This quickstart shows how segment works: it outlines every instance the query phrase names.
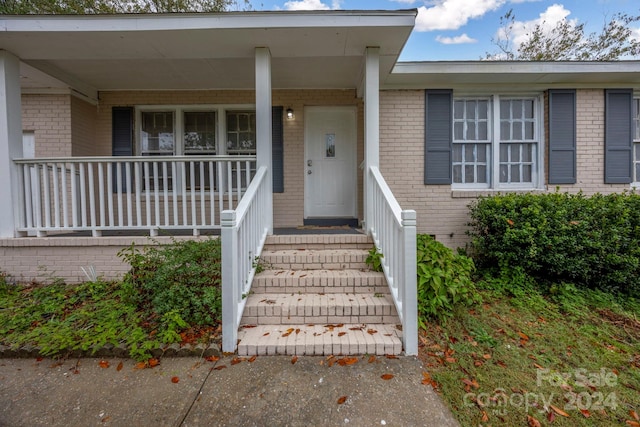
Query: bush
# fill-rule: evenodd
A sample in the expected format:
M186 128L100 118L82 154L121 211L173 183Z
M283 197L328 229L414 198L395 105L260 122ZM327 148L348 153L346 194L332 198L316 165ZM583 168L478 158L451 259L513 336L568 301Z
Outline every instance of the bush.
M479 268L494 268L519 267L537 280L545 284L566 282L586 287L638 296L640 291L640 195L625 193L587 197L582 194L555 193L546 194L515 194L481 197L470 206L471 225L471 251Z
M479 300L471 275L475 269L473 260L463 255L455 254L448 248L428 235L417 235L417 281L419 321L421 326L425 326L422 318L427 317L442 321L451 316L456 305L469 305Z
M203 241L189 241L177 242L161 247L146 247L142 252L133 246L120 252L119 256L131 265L131 269L124 278L124 282L129 283L136 291L135 296L137 304L145 311L155 313L159 318L160 325L214 325L220 321L221 311L221 251L219 238Z

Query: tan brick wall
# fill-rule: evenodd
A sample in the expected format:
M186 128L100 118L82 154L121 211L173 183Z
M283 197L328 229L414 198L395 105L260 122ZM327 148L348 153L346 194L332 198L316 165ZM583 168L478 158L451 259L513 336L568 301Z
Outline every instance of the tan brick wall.
M62 94L38 95L27 94L22 96L22 113L23 131L33 131L35 136L36 156L40 157L71 156L72 152L71 105L71 96Z
M362 163L364 150L363 113L363 100L358 99L354 90L275 90L272 95L272 104L294 109L295 120L284 120L284 193L274 194L274 227L293 227L302 225L304 212L304 107L323 105L338 106L353 105L358 107L358 128L357 132L358 144L357 164ZM142 91L104 92L100 93L100 102L97 120L95 155L111 155L111 106L161 105L218 104L255 104L255 95L253 91L229 91L183 91L151 92ZM362 218L362 174L358 172L358 211Z
M416 209L418 218L418 232L435 235L437 239L451 247L464 246L467 241L468 205L480 195L490 194L490 192L466 191L452 191L450 185L423 185L424 159L424 90L407 90L403 91L381 91L381 104L380 155L381 171L402 207L406 209ZM577 192L581 190L586 194L619 192L630 188L628 184L604 185L604 91L599 89L583 89L577 91L577 184L560 186L560 191ZM555 192L555 185L546 190Z
M71 119L72 151L72 156L93 156L95 151L94 146L96 142L96 129L97 107L76 97L71 97Z
M189 239L206 239L210 237L202 237L198 238L177 236L175 237L156 237L152 239L143 237L132 238L122 237L113 237L93 238L89 237L71 238L67 237L0 239L0 270L10 275L12 280L20 282L49 282L58 278L68 283L77 283L87 279L81 268L87 269L90 265L94 267L97 275L106 279L120 279L130 268L116 254L121 250L128 247L133 243L140 249L145 245L164 244Z

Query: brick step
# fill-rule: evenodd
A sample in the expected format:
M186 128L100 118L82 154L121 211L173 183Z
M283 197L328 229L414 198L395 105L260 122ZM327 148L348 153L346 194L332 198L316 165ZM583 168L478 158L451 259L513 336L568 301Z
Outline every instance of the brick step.
M251 294L247 299L242 319L240 324L259 324L264 325L293 324L302 325L306 324L347 323L355 324L364 323L373 323L396 324L400 322L392 298L389 294L344 294Z
M238 356L265 355L360 355L364 354L377 355L399 355L402 350L402 332L400 327L393 324L340 324L302 325L285 324L281 325L262 325L247 327L240 327L239 332Z
M253 281L252 290L255 294L264 293L372 293L384 294L390 293L383 273L371 271L349 270L265 270L255 276Z
M364 234L333 234L327 235L323 234L311 235L268 235L265 244L265 249L274 250L299 249L306 249L310 250L315 249L365 249L370 250L373 246L373 242L370 237Z
M368 255L368 251L363 249L331 249L317 250L295 249L279 250L275 251L266 249L259 258L265 269L319 270L317 269L336 270L352 269L359 270L368 270L369 268L364 261Z

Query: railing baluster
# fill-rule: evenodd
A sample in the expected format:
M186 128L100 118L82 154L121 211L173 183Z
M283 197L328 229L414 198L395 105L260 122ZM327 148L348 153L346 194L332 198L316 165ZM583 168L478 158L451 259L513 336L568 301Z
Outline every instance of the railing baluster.
M146 213L146 225L151 227L151 193L149 190L150 186L149 167L149 163L144 161L143 166L144 184L144 190Z
M69 220L68 207L69 203L67 191L69 184L67 181L67 165L64 161L61 164L61 189L62 197L61 195L62 203L62 220L64 229L69 227Z
M96 220L96 213L95 198L94 175L94 170L93 163L87 163L87 169L89 188L89 196L90 214L90 218L91 226L94 230L95 234Z
M114 195L113 184L113 164L107 164L107 192L106 196L108 201L108 206L109 214L108 212L109 223L108 225L112 227L115 226L114 215L114 210L113 199ZM119 168L119 165L116 163L115 165Z
M202 226L207 226L206 215L206 194L205 189L206 185L205 172L205 162L200 160L199 165L199 169L200 191L200 215L201 219L200 222ZM191 190L195 192L195 189Z
M100 226L105 227L106 223L105 195L104 182L104 165L102 162L98 162L98 186L99 196L100 218Z
M233 194L232 175L232 162L230 161L227 166L227 184L228 200L228 204L227 209L233 209L233 197L232 192Z
M142 184L140 167L140 163L136 161L133 164L134 169L135 203L136 219L135 226L142 226L142 215L141 208L142 210L141 202Z
M154 198L155 220L155 226L159 226L161 224L160 213L160 202L159 191L158 178L159 180L158 173L159 173L158 168L158 162L153 161L153 168L154 190Z
M172 161L171 176L172 190L173 198L172 196L173 206L173 225L179 225L178 206L178 184L176 179L177 163Z
M215 219L215 181L214 179L215 175L214 170L216 163L210 161L208 162L209 172L209 186L210 208L210 225L213 226L216 224Z
M60 226L60 205L59 188L58 167L57 163L52 163L52 173L53 187L54 209L54 227L59 228Z
M167 161L162 163L163 174L163 178L162 182L163 184L164 206L164 215L165 219L164 223L165 227L170 225L169 215L170 216L169 204L168 187L169 187L167 179L168 175L167 169L168 165Z
M180 196L182 203L182 222L184 226L188 225L188 214L187 210L188 204L187 190L186 173L186 165L182 162L180 169Z
M77 204L78 191L77 187L78 187L76 172L76 163L71 163L70 169L71 191L71 198L72 210L71 214L72 220L72 225L74 228L78 227L78 202Z
M87 214L86 216L87 208L86 192L85 171L85 166L83 163L79 163L78 166L79 171L80 193L79 192L80 198L80 202L81 207L80 211L81 219L81 224L83 228L87 228Z
M45 163L43 166L42 176L43 178L43 184L42 189L44 196L44 226L50 229L51 225L50 191L49 174L48 170L49 166Z
M188 164L189 168L189 172L190 182L189 181L190 189L189 187L190 197L191 221L194 228L194 235L198 235L196 233L197 228L195 228L197 225L197 211L196 202L197 198L196 194L195 173L195 162L189 162Z
M21 165L23 174L24 190L25 213L24 217L25 223L27 228L33 228L34 224L33 223L32 188L31 171L34 166L30 165Z

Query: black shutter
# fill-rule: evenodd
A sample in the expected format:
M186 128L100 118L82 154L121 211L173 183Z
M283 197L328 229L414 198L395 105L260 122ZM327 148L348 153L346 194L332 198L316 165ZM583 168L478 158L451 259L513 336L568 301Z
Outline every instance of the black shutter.
M283 106L274 106L272 109L272 167L273 189L273 193L284 193L284 177L283 136Z
M632 124L633 126L632 113L633 91L630 89L614 89L605 91L605 183L609 184L622 183L631 183L633 179L632 169L633 157L633 137Z
M549 90L549 131L548 184L573 184L577 183L576 162L576 90Z
M133 156L133 107L112 107L112 156ZM117 191L117 165L113 163L113 175L112 179L114 192ZM125 170L123 166L122 171L122 191L126 191L126 183L124 179Z
M452 139L452 126L453 104L452 90L425 90L425 139L424 184L451 184L452 180L452 165L451 161Z

